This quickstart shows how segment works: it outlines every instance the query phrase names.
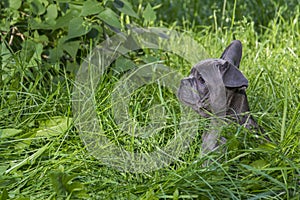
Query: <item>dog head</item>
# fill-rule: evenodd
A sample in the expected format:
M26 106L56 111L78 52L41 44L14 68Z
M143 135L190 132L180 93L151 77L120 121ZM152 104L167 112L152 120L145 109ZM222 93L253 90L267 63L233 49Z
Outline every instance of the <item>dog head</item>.
M199 114L204 117L210 116L210 113L217 114L216 112L222 112L227 115L238 114L249 111L248 103L245 91L248 85L248 81L239 69L242 53L242 45L240 41L234 40L224 51L219 59L210 59L204 60L198 63L191 69L190 76L182 79L178 92L178 98L185 104L193 108Z

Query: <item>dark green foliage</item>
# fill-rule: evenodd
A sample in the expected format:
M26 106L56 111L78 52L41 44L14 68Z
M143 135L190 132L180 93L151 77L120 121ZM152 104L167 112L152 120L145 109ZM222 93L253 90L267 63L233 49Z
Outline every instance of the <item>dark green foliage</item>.
M65 197L72 195L73 198L79 198L77 197L83 198L87 198L89 197L84 189L84 185L82 184L78 181L74 181L74 180L76 177L76 175L74 176L69 175L63 172L57 171L53 171L55 172L51 172L49 176L54 190L60 197Z
M159 0L154 2L158 5L161 5L159 10L163 12L157 12L157 17L162 20L168 23L172 23L176 21L178 25L183 25L190 26L187 24L191 24L197 27L197 26L210 25L213 29L216 22L220 28L231 27L235 21L240 21L246 18L254 22L255 28L258 32L263 32L267 26L271 23L275 17L279 14L287 21L297 13L297 7L300 3L299 0L286 1L282 0L270 0L266 1L262 0L251 0L243 2L237 1L227 1L195 0ZM141 0L145 6L149 1L147 0Z

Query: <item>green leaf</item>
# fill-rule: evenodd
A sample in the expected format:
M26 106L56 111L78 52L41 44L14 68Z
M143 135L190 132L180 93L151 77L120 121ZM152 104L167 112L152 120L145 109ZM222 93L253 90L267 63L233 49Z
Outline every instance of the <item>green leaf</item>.
M87 25L85 25L83 18L79 17L75 17L77 18L73 18L69 23L68 35L68 39L75 38L86 34L90 31L91 27Z
M22 132L22 130L18 129L1 129L0 132L0 139L2 139L12 137Z
M80 41L72 41L64 43L65 44L61 47L73 58L75 58L78 51L80 45Z
M119 74L134 68L136 67L135 63L128 59L121 57L120 58L116 60L115 65L115 67L113 69L115 72Z
M36 43L32 40L30 39L25 40L21 45L22 45L21 55L23 59L27 62L31 61L30 60L33 56L35 52L37 43Z
M57 63L55 62L59 61L63 54L63 49L61 47L58 47L54 48L50 50L49 51L49 59L50 63Z
M98 14L104 10L104 9L99 2L95 1L85 1L83 5L83 7L81 11L80 16L84 17L86 16Z
M132 6L128 1L124 0L114 0L113 4L115 7L116 8L121 12L127 15L137 18L139 18L135 11L133 10Z
M72 181L78 176L74 175L69 175L63 172L59 171L54 171L49 174L50 179L54 190L57 194L62 194L66 193L71 194L77 196L88 197L84 189L84 185L78 181Z
M109 25L117 28L121 28L121 25L116 13L111 10L112 9L107 8L97 16L103 21Z
M22 151L30 146L33 139L34 138L29 138L31 137L24 139L19 142L15 143L14 146L15 151Z
M47 8L47 12L45 16L45 17L47 20L51 20L52 18L52 20L57 18L58 14L57 7L55 4L50 4Z
M0 200L5 200L9 199L8 193L5 187L2 191L2 192L0 196Z
M46 10L45 6L42 4L40 0L33 0L30 4L31 9L34 14L37 15L42 15Z
M3 70L4 68L4 66L9 64L10 62L10 60L13 55L7 47L4 42L1 42L0 46L1 58L1 63L0 68L1 66Z
M63 16L58 18L56 21L56 24L54 28L52 29L57 29L65 27L68 27L71 20L79 15L78 11L74 10L70 11L72 12L69 12Z
M148 190L142 199L145 200L158 200L158 196L157 198L153 190L151 189L149 190Z
M9 0L9 7L16 10L20 8L22 3L22 0Z
M257 160L251 163L251 166L255 168L256 169L264 169L262 168L266 167L267 163L265 160L259 159L261 160Z
M176 189L173 194L173 200L178 200L179 198L179 193L178 189Z
M39 35L38 31L36 29L34 32L34 41L38 43L45 43L43 44L47 43L46 44L50 41L49 40L47 36L42 34L43 35Z
M68 191L72 192L75 191L80 191L84 189L84 187L82 183L78 182L74 182L67 185L67 187Z
M55 27L57 26L54 26L46 21L40 22L39 22L35 19L30 19L28 25L29 23L30 28L34 30L37 29L52 30L56 29Z
M34 46L35 49L34 52L28 63L27 67L32 67L30 66L34 67L38 65L38 64L42 62L41 53L42 55L43 49L43 45L40 43L36 43L35 41ZM33 76L32 78L34 78Z
M50 180L53 188L56 193L59 194L66 192L66 189L62 180L65 175L65 173L57 171L55 172L51 172L49 175Z
M47 137L56 136L61 134L65 132L69 129L70 125L71 118L64 117L58 116L59 117L54 117L49 120L42 122L41 121L40 127L36 132L36 137Z
M143 13L143 17L144 19L147 23L152 22L156 20L156 14L155 12L149 3L148 3Z

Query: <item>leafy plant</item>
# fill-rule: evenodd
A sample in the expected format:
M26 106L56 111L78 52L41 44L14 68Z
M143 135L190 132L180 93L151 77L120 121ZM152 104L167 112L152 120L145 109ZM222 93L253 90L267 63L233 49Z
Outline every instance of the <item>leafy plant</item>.
M67 199L70 199L75 197L80 198L87 198L89 197L85 190L84 185L78 181L74 181L74 180L76 177L76 175L69 175L66 173L59 171L53 171L55 172L51 172L49 176L54 190L59 197L67 197Z

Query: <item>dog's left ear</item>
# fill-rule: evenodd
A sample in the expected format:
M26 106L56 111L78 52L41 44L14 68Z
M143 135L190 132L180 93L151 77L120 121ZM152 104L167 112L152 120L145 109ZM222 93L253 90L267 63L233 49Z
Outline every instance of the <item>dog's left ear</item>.
M242 55L242 45L240 41L238 40L233 40L230 45L225 49L221 56L221 59L225 60L232 64L236 67L239 68L240 63Z
M227 61L223 64L218 66L221 74L224 85L229 88L235 88L248 87L248 81L238 68L233 65Z
M239 68L240 63L242 55L242 45L240 41L238 40L234 40L224 51L221 56L221 59L225 60L226 62L218 67L222 75L223 82L226 87L234 88L247 87L248 85L248 81L238 68Z

